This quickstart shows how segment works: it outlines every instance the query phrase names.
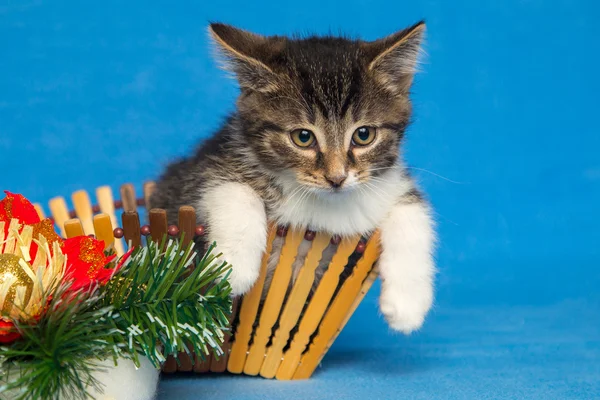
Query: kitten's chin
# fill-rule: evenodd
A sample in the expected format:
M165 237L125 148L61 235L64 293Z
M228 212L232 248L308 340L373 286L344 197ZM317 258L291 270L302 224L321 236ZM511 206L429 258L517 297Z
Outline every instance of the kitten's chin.
M332 189L334 188L329 188L313 187L311 191L313 191L316 195L320 197L325 198L337 199L345 197L355 192L356 186L349 186L347 187L343 187Z

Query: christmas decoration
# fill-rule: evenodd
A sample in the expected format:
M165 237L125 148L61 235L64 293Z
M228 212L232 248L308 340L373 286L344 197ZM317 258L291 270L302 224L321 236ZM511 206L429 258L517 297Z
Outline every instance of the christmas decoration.
M63 240L54 232L52 220L41 220L32 205L23 196L6 192L6 198L0 202L0 345L0 398L5 394L15 399L37 399L90 398L90 393L102 393L102 385L96 378L98 371L106 368L108 359L113 365L127 361L138 367L149 363L157 370L168 355L176 357L180 352L204 356L220 352L231 309L230 288L226 278L230 266L217 263L211 247L201 258L191 241L185 248L179 240L166 236L160 241L148 241L119 257L100 240L87 236L78 236Z

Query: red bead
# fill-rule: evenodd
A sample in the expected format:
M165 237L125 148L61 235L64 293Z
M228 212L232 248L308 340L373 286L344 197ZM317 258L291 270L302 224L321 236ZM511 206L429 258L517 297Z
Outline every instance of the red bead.
M304 239L308 241L313 241L316 235L316 233L314 231L308 230L305 232Z
M141 234L144 236L148 236L150 233L150 226L148 225L143 225L140 229Z
M94 205L92 208L93 213L99 213L101 211L99 205Z
M203 236L205 233L205 227L202 225L197 225L195 229L195 234L198 236Z
M145 199L143 198L139 198L137 199L136 200L136 204L141 207L145 206Z
M123 204L121 200L116 200L115 199L114 204L115 209L119 209L123 207Z
M366 245L366 243L362 241L360 241L357 245L355 251L357 252L355 253L361 254L365 251Z
M168 228L168 234L171 236L175 236L179 234L179 228L175 225L170 225Z
M122 228L115 228L113 232L114 237L117 238L123 238L124 234L124 232Z
M331 244L336 245L338 245L341 241L341 237L338 235L334 235L331 239Z
M69 217L72 219L77 217L77 215L75 211L70 211L69 213Z
M287 234L288 228L284 226L279 226L277 230L277 235L280 237L285 237Z

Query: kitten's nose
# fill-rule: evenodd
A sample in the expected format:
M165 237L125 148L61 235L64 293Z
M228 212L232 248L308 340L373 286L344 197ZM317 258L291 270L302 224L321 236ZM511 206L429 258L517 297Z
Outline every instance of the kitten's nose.
M342 186L347 177L347 173L343 172L345 173L341 173L333 175L329 175L325 176L326 179L330 185L334 188L338 188Z

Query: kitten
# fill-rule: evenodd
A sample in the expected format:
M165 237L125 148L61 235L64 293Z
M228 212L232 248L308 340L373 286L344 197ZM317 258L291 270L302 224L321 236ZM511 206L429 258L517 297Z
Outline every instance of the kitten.
M241 89L236 111L217 134L203 144L194 155L170 165L159 181L151 201L152 207L166 208L171 217L176 216L178 207L187 204L197 207L198 219L207 225L208 240L217 242L218 248L233 267L230 279L234 294L241 294L249 290L257 278L267 236L267 220L290 226L345 236L368 233L380 228L382 251L378 264L382 283L380 309L393 329L408 333L420 327L433 301L434 264L432 254L435 235L429 208L405 170L399 148L411 115L409 94L425 25L420 23L379 40L369 42L332 37L311 37L304 39L261 36L223 24L211 24L210 32L224 59L224 65L236 75Z

